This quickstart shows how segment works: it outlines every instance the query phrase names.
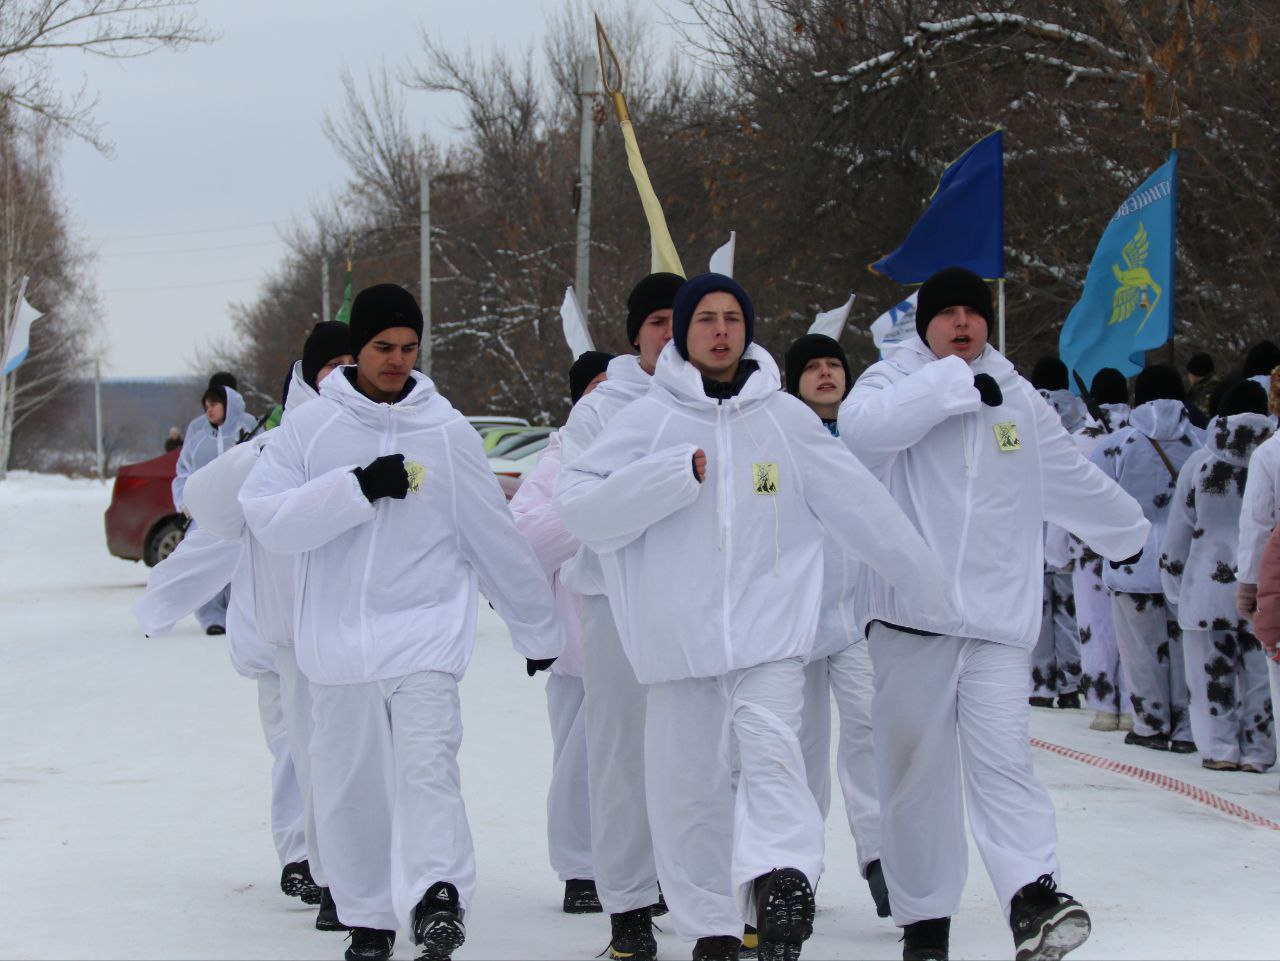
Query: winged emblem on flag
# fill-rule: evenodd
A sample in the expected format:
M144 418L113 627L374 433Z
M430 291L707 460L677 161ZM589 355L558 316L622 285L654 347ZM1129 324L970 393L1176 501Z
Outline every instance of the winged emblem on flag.
M1118 264L1112 264L1112 272L1119 285L1113 296L1112 311L1108 324L1113 325L1126 321L1139 309L1145 310L1145 314L1138 328L1140 332L1162 296L1162 290L1145 267L1150 245L1145 227L1140 221L1135 235L1122 249L1123 268ZM1154 299L1148 299L1148 291L1154 293Z

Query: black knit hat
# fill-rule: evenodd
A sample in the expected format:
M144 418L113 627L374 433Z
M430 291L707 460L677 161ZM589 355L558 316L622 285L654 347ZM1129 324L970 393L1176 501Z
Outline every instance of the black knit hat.
M416 300L410 292L396 284L384 283L365 288L356 295L351 307L350 326L351 353L356 357L374 336L384 330L397 327L405 327L413 329L421 339L424 327L423 316Z
M634 349L642 324L649 315L659 310L672 309L676 293L684 282L684 278L674 273L660 272L651 274L642 279L632 290L627 299L627 334L628 342Z
M1134 405L1138 406L1154 400L1167 399L1185 401L1185 388L1181 377L1175 369L1163 364L1157 364L1145 368L1136 376L1134 390Z
M922 340L926 340L926 334L930 321L940 312L953 306L963 306L971 308L982 316L990 329L994 323L994 308L990 288L984 280L973 272L961 267L950 267L933 274L920 288L917 299L916 328Z
M744 349L754 341L754 306L745 289L732 278L718 273L704 273L691 278L680 287L673 306L672 340L682 358L688 360L687 341L689 327L694 313L702 298L711 293L722 292L731 294L738 301L744 317L745 334Z
M1127 381L1123 374L1115 368L1106 367L1099 370L1095 375L1090 388L1090 393L1093 399L1099 404L1127 404L1129 400L1129 393Z
M236 377L230 372L220 371L212 374L208 382L207 389L217 387L237 389L238 385Z
M1269 414L1267 391L1254 381L1246 379L1238 383L1229 390L1224 397L1217 412L1217 416L1223 417L1244 413Z
M335 358L347 354L352 354L351 343L351 331L347 324L335 321L316 323L304 344L302 355L302 374L304 381L314 390L318 390L317 378L320 370Z
M1064 362L1059 357L1041 357L1035 364L1030 379L1031 385L1038 390L1057 391L1068 389L1068 371Z
M1280 366L1280 347L1268 340L1263 340L1249 349L1244 362L1243 376L1247 378L1255 376L1270 376L1275 367Z
M852 386L851 374L846 354L838 342L828 336L821 334L804 334L789 346L784 355L785 389L794 396L799 396L799 380L810 361L821 358L833 358L839 360L844 370L845 378L845 388L843 397L847 396Z
M580 400L589 384L598 376L606 371L609 363L613 359L614 355L604 352L591 350L583 353L574 361L569 371L569 379L571 400L574 405Z
M1202 378L1207 377L1213 374L1215 369L1215 365L1211 356L1203 351L1192 356L1188 361L1186 367L1187 373Z

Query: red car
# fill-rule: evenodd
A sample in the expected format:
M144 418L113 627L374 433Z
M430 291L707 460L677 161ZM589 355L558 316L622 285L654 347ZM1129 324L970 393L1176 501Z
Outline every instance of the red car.
M111 502L104 517L108 550L114 556L131 560L143 560L147 566L154 566L170 554L182 540L186 530L186 518L174 506L171 490L180 449L176 449L150 460L121 466L116 476Z

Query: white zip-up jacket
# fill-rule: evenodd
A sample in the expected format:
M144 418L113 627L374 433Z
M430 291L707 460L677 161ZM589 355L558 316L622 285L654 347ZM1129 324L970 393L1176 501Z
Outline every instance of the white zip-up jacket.
M203 415L193 419L188 426L175 468L175 476L171 484L171 492L175 506L179 511L186 508L184 490L188 477L213 459L236 446L241 430L252 431L257 421L245 411L245 403L239 392L226 387L227 404L223 424L215 429Z
M193 518L201 528L229 541L239 541L242 552L239 571L252 588L252 613L259 637L271 646L287 646L293 643L294 581L298 555L273 553L265 549L246 524L244 512L239 500L240 490L266 445L277 435L272 431L251 438L191 475L186 490L187 504ZM302 378L301 362L294 362L284 417L289 417L303 404L319 396ZM233 597L240 597L239 581L232 585Z
M517 528L530 544L551 585L565 639L563 652L550 669L553 673L579 677L583 676L583 660L581 636L581 596L564 585L560 575L562 566L579 551L579 540L566 530L559 514L552 505L552 498L561 463L560 432L552 433L535 466L524 478L509 504Z
M554 501L568 530L599 553L607 593L626 653L641 684L722 675L734 670L793 657L808 658L813 648L822 592L824 536L829 535L854 556L876 567L922 606L943 619L954 615L938 562L886 492L840 445L801 401L781 391L777 367L764 349L751 344L743 356L760 364L735 397L720 402L707 396L698 370L668 344L660 356L650 392L621 411L576 461L568 462ZM691 458L699 448L707 454L707 474L702 484L694 476Z
M561 441L561 472L556 484L563 480L565 466L578 458L591 444L610 421L623 409L649 391L653 379L641 367L637 355L618 355L608 364L606 380L574 405L565 425L559 432ZM590 547L583 545L575 556L562 566L560 576L563 584L580 595L600 595L606 591L599 561Z
M1277 507L1280 503L1280 433L1261 444L1251 456L1241 512L1237 562L1238 578L1240 582L1257 585L1263 552L1277 520Z
M899 344L861 376L842 405L839 418L840 439L882 480L949 572L943 585L958 597L963 620L958 624L931 614L870 569L859 586L868 608L863 623L873 619L931 633L975 637L1030 650L1039 633L1043 584L1043 524L1046 520L1076 534L1109 557L1126 558L1144 543L1149 526L1135 502L1087 462L1053 410L1000 353L988 345L972 365L955 356L939 360L917 335ZM992 375L1003 393L1002 406L984 406L972 380L977 372Z
M274 431L240 493L248 527L270 552L302 554L295 576L295 650L300 668L312 682L322 684L361 683L431 670L462 678L473 650L477 612L477 582L510 628L515 649L529 659L557 657L564 645L551 594L533 551L517 531L476 432L421 373L413 372L410 393L396 404L377 403L356 390L343 367L322 382L319 399L301 407ZM381 497L373 504L362 493L353 470L395 452L426 469L420 489L401 500Z
M1176 483L1149 439L1156 439L1176 471L1180 470L1194 452L1202 447L1202 433L1191 424L1182 401L1163 399L1142 404L1132 410L1129 425L1101 439L1091 457L1092 462L1137 500L1151 526L1142 556L1136 564L1112 568L1109 563L1103 567L1103 583L1110 590L1131 593L1160 594L1163 590L1159 567L1160 548ZM1085 536L1084 542L1105 556L1109 556ZM1134 553L1112 557L1121 561Z
M1192 454L1181 469L1162 544L1159 561L1164 591L1169 601L1177 605L1178 621L1183 630L1223 629L1223 623L1232 627L1240 620L1236 607L1236 567L1241 509L1251 455L1274 432L1268 415L1246 413L1212 419L1206 427L1206 445Z

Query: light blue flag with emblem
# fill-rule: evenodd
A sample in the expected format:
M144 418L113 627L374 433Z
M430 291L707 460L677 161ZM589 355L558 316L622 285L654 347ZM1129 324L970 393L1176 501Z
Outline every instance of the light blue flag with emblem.
M1174 320L1176 190L1176 150L1165 165L1161 166L1122 203L1105 229L1091 262L1081 297L1068 316L1060 337L1059 354L1064 363L1089 385L1100 368L1113 367L1129 378L1144 368L1145 352L1162 346L1172 337ZM1078 390L1072 377L1071 390Z

